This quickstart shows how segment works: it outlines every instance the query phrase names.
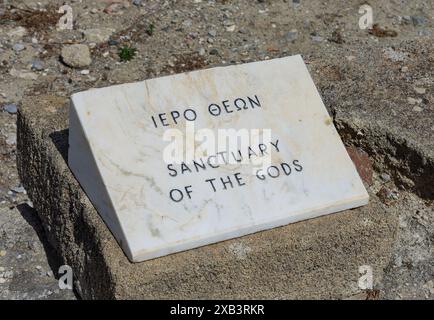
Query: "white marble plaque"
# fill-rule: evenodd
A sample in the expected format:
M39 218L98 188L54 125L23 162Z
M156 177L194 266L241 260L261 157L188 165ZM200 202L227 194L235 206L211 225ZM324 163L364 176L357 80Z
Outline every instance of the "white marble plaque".
M91 201L116 238L130 260L138 262L271 228L367 204L368 195L351 161L300 55L283 58L234 66L215 68L76 93L71 97L69 141L69 166Z

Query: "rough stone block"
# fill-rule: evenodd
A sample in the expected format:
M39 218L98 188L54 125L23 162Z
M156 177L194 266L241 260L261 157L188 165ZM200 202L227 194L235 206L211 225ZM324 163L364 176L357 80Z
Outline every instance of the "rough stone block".
M361 292L358 287L359 265L372 265L376 281L381 278L383 268L387 264L396 230L396 219L372 194L370 204L364 207L297 223L274 229L139 263L131 264L67 167L68 133L68 99L61 97L51 96L27 97L21 105L18 118L18 167L20 176L36 208L46 230L48 238L65 264L72 266L74 273L74 284L82 298L117 299L199 298L345 298Z

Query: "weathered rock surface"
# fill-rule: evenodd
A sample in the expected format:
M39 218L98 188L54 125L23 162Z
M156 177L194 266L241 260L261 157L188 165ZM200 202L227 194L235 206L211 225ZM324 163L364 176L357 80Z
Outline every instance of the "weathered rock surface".
M376 275L380 275L389 258L396 229L396 218L374 196L368 206L263 232L136 264L130 263L72 175L65 161L67 154L68 103L65 98L53 96L40 96L37 103L31 99L25 99L19 113L18 128L18 168L26 189L33 200L47 231L49 240L59 252L64 262L74 267L77 290L85 298L294 298L344 298L360 292L357 283L359 276L359 266L367 264L372 266Z
M71 67L77 68L81 68L86 67L90 65L92 61L90 54L89 46L82 44L75 44L73 45L67 45L62 48L61 55L62 61L67 65Z
M88 29L83 31L83 35L88 43L92 43L101 44L99 43L107 42L110 38L110 36L114 33L114 29L108 28L91 28L93 29Z

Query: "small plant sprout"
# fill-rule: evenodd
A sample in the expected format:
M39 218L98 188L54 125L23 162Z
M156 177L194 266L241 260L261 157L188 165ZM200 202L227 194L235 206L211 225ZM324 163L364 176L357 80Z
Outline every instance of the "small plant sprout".
M155 25L152 23L150 23L146 31L146 33L150 36L152 36L154 33L155 29Z
M119 56L122 62L130 61L131 60L135 57L137 50L137 49L132 47L124 46L119 51Z

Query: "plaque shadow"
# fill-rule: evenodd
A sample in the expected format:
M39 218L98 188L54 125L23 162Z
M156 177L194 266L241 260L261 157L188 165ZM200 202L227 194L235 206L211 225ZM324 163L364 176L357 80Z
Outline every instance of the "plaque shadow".
M31 207L27 203L23 203L15 206L23 218L27 223L35 232L45 251L48 263L52 271L55 278L58 279L57 271L61 264L61 260L59 255L57 252L49 242L46 236L43 226L42 222L39 217L35 209Z
M36 210L26 203L16 205L17 210L30 227L34 230L39 240L42 245L49 266L55 279L59 281L60 276L58 272L59 268L63 264L61 256L51 244L48 239L43 224L36 211ZM81 299L74 286L73 293L76 299Z
M49 136L53 143L56 148L61 155L64 160L66 164L68 164L68 160L69 138L69 129L66 129L58 131L52 132Z

